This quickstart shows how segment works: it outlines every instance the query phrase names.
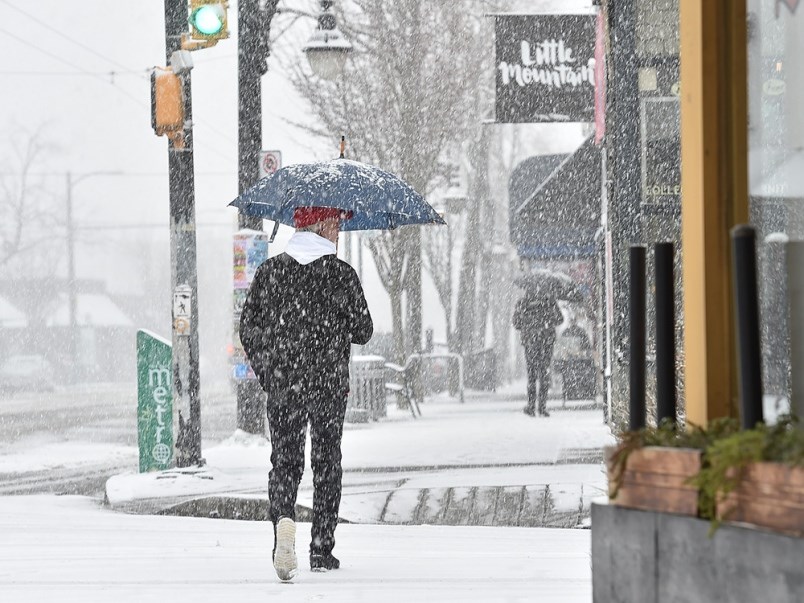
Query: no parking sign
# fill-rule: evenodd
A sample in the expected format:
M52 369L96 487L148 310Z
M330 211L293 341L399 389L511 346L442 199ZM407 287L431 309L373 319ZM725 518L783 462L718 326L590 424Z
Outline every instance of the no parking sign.
M270 150L268 151L260 151L259 172L259 178L263 178L272 174L281 168L281 151L277 150Z

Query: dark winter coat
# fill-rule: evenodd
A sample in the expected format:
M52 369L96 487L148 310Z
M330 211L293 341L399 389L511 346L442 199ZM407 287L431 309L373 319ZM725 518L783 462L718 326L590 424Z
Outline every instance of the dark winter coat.
M302 388L315 388L344 396L348 390L348 367L351 344L366 344L372 336L373 324L358 277L353 268L333 255L326 255L308 264L301 264L285 253L266 261L259 267L247 295L240 321L240 337L245 352L262 386L266 391Z
M520 330L523 344L528 348L534 348L534 352L539 356L539 361L549 363L556 336L555 328L563 321L563 317L556 301L552 298L528 293L517 302L513 317L513 325L515 329Z

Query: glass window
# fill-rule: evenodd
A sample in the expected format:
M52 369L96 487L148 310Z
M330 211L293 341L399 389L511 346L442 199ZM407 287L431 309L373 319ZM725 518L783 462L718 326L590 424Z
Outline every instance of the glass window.
M786 411L790 388L790 350L788 328L785 253L785 242L789 240L804 240L804 104L804 72L800 59L804 54L804 3L799 0L747 0L748 19L749 187L751 220L757 231L762 324L763 376L766 398L766 413Z

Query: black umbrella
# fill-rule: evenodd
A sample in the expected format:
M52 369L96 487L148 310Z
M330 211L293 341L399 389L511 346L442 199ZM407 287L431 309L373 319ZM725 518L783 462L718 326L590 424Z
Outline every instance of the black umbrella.
M530 293L535 293L563 300L572 301L583 301L583 297L576 282L569 276L564 273L545 269L535 269L518 277L514 282L519 286L523 288Z

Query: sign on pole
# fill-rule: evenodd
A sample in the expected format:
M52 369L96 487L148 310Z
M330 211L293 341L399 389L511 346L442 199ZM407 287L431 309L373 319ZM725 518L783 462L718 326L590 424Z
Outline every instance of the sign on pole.
M174 291L173 302L173 311L174 329L178 335L183 336L189 335L191 330L191 316L192 290L189 285L178 285Z
M260 151L259 170L259 178L263 178L272 174L281 168L282 161L281 158L281 151L277 150L268 150L266 151Z
M144 472L167 469L173 465L174 439L173 435L172 364L172 352L170 343L156 335L145 330L138 330L137 335L138 412L139 471Z
M496 93L495 97L496 121L502 123L562 122L590 122L594 121L596 64L595 60L596 24L594 15L498 15L496 19Z
M246 230L235 232L233 243L233 285L234 293L233 316L233 341L231 362L233 367L232 377L236 380L257 379L245 356L239 336L239 327L240 317L248 290L260 265L268 258L269 244L268 235L261 231Z

